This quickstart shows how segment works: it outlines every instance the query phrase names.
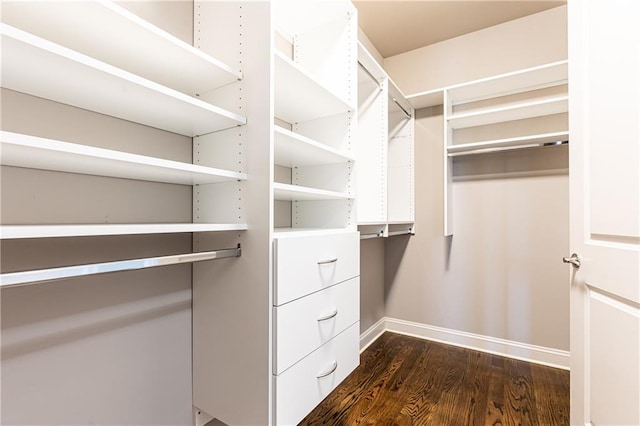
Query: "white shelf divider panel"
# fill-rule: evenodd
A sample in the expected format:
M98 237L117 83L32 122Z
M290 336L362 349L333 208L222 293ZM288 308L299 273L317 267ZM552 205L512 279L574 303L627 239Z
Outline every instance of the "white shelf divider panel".
M0 131L0 164L8 166L121 178L187 185L217 183L238 180L246 180L246 174L163 159L76 144L9 132Z
M333 21L341 16L350 15L353 7L349 2L335 1L314 1L314 2L295 0L279 0L273 3L273 14L275 25L278 31L292 37L297 34L304 33L326 23Z
M205 232L238 231L247 230L247 225L242 223L232 224L188 223L180 223L158 224L84 224L62 225L6 225L0 226L0 239L20 239L66 237L99 236L120 235L151 234L178 233Z
M517 120L554 114L564 113L568 111L568 96L558 96L552 98L520 103L518 104L472 111L466 112L455 113L448 117L448 122L452 129L458 129L484 125Z
M92 58L4 24L0 24L0 31L2 35L2 87L119 118L192 137L240 125L246 124L246 118L179 92Z
M146 21L111 1L99 0L42 2L20 1L4 2L2 19L5 23L122 69L190 95L201 94L241 79L241 73L180 39Z
M451 86L447 88L450 100L454 105L463 103L470 102L512 94L566 84L568 80L568 61L565 60L512 72L464 83L459 85Z
M347 193L341 192L331 191L294 185L279 183L273 183L274 195L274 199L282 201L311 201L334 200L345 200L351 199L355 198Z
M279 52L275 52L275 114L277 118L292 124L343 113L355 109L350 104L330 91L311 76L301 67L283 55Z
M447 152L450 157L455 156L464 155L487 152L504 149L521 147L538 146L548 143L560 142L567 141L569 136L569 131L557 132L502 139L453 145L447 146Z
M275 164L288 167L303 166L310 166L342 163L353 161L353 157L334 148L278 126L274 126L274 158Z

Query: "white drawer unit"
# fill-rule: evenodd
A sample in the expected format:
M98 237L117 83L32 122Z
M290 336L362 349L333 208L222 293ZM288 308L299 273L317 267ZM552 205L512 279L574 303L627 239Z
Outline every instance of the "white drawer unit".
M275 340L274 373L280 374L299 360L355 323L359 320L359 277L357 277L281 306L274 308Z
M296 425L342 381L359 363L359 322L357 322L294 365L282 374L274 377L276 394L275 403L275 423L279 425Z
M311 293L316 292L337 283L359 276L360 248L359 236L358 232L349 232L326 235L282 238L275 238L275 264L274 305L278 306Z

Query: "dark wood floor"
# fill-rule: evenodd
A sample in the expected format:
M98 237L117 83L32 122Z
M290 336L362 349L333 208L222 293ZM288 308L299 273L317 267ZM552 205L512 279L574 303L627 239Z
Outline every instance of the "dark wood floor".
M301 425L438 425L569 425L569 371L561 370L392 333L386 332L361 354L361 365L313 411L302 421Z

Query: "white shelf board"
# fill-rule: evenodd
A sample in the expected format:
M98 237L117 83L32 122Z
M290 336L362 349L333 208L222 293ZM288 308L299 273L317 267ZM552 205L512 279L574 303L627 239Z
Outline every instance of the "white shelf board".
M453 104L457 104L501 96L565 84L567 83L568 75L568 60L551 63L473 81L453 86L447 88L449 97Z
M350 104L333 93L312 77L301 67L279 52L275 52L275 113L276 117L289 123L298 123L338 114L355 109Z
M91 57L190 95L203 94L214 89L241 79L241 73L182 40L148 22L111 1L98 0L68 1L45 2L17 1L3 2L3 22Z
M6 225L0 226L0 239L19 239L65 237L98 236L121 235L179 233L235 231L247 230L247 225L243 223L233 224L186 223L154 224L80 224L58 225Z
M65 142L9 132L0 131L0 164L10 166L121 178L187 185L204 184L246 179L246 174L174 161Z
M350 1L311 1L289 0L279 0L272 3L272 15L274 19L276 28L281 32L286 34L291 37L307 32L341 17L346 17L354 14L357 11Z
M450 115L447 120L450 126L454 129L464 128L517 120L554 114L563 113L568 111L568 96L564 95L546 99L520 103L512 105L507 105L500 107L483 109L457 113Z
M409 95L407 95L407 99L413 106L416 109L424 108L438 105L442 105L444 102L444 90L446 89L441 88L417 93Z
M344 163L350 161L354 161L352 157L343 153L338 150L286 129L279 126L274 126L274 158L275 164L288 167L333 164Z
M353 229L345 228L275 228L273 234L273 238L293 238L309 236L320 235L325 235L340 234L357 232Z
M515 148L520 147L525 147L568 140L569 136L569 131L557 132L510 138L470 143L451 145L447 147L447 152L449 156L454 156L484 152L497 149Z
M161 85L4 24L0 24L2 39L2 87L157 128L192 137L235 126L246 124L246 118Z
M354 197L346 193L319 189L280 183L274 183L273 186L275 199L285 201L314 201L327 200L350 199Z

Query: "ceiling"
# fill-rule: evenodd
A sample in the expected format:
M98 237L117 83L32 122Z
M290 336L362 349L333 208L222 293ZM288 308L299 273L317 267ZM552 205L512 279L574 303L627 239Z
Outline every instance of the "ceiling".
M452 0L446 1L424 0L403 1L395 0L355 0L354 3L358 10L360 26L384 58L468 33L566 4L566 1L512 0L495 1L475 0Z

